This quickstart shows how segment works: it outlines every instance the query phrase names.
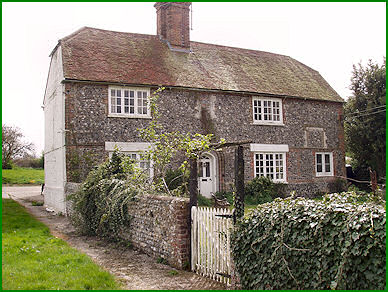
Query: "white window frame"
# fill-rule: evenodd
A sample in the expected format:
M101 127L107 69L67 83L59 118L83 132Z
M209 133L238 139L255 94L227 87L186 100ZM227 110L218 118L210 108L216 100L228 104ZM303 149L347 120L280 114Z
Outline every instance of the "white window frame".
M253 124L262 125L284 125L283 120L283 105L282 100L281 98L277 98L263 97L253 96L252 99L252 116ZM264 103L271 103L270 109L271 113L270 114L271 120L265 120L265 112ZM278 112L280 113L276 113L276 117L277 115L279 116L279 120L273 120L274 116L274 109L273 104L274 102L278 102L279 103L279 107L275 109L280 111ZM260 103L260 106L254 104L256 103ZM260 115L261 119L258 119Z
M111 117L135 118L144 118L149 119L151 118L149 97L150 98L150 88L140 87L116 86L108 86L108 116ZM121 100L120 101L121 113L112 112L112 100L117 98L117 96L112 96L112 90L120 91L121 97L120 95ZM146 114L142 113L138 113L139 107L138 92L146 93L147 97ZM134 91L133 101L134 113L130 113L130 98L128 94L128 104L129 105L125 105L125 91L129 91L127 92ZM128 113L125 113L125 107L128 107ZM117 92L114 94L117 95Z
M136 154L137 158L136 159L139 168L146 170L145 169L141 167L141 162L143 161L140 156L142 153L150 149L151 145L150 143L138 142L105 142L105 150L109 152L109 157L111 157L113 152L116 148L119 149L120 153L122 153L129 156L129 155ZM152 179L154 174L153 163L152 159L149 162L149 170L150 178Z
M138 167L143 170L146 171L149 169L149 174L152 179L153 175L153 165L152 160L148 160L142 159L142 155L143 151L138 151L124 152L122 151L120 152L127 156L130 156L131 159L134 159ZM148 164L148 167L142 167L143 164L144 166L144 163ZM137 157L133 158L133 156L134 155ZM110 156L111 154L113 152L110 152Z
M254 170L254 177L258 177L261 175L257 171L257 155L263 155L264 160L263 161L263 176L268 177L267 168L266 162L271 160L267 160L267 157L272 155L272 165L274 178L272 180L275 182L287 183L287 162L286 164L287 156L287 152L289 152L289 148L287 144L250 144L250 149L253 154L254 166L253 164ZM277 179L276 176L277 173L276 170L277 167L281 167L283 170L282 175L283 173L283 179ZM282 155L281 165L276 165L277 161L276 156ZM267 166L270 167L272 166Z
M333 152L316 152L315 155L315 168L316 176L319 177L330 176L334 176L334 171L333 156ZM329 155L329 160L330 172L326 171L326 167L325 166L326 162L324 160L325 155ZM320 172L318 172L318 160L317 156L320 155L322 156L321 161L322 171Z

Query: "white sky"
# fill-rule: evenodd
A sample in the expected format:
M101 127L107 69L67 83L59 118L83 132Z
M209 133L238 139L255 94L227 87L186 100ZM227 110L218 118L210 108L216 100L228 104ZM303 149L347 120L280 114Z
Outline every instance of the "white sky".
M259 50L288 55L320 72L333 88L345 99L352 93L348 90L353 65L361 61L364 65L369 58L381 64L386 52L386 3L266 3L194 2L192 6L193 10L193 29L191 33L191 40L196 41ZM2 3L2 124L20 126L27 140L34 143L39 154L44 148L44 116L41 108L50 61L49 55L59 39L85 26L118 31L148 34L156 34L156 12L153 2L134 3Z

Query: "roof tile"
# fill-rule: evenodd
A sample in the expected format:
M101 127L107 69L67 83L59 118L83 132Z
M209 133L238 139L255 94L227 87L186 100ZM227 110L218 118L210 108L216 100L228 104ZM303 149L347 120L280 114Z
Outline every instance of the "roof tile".
M159 85L219 90L238 91L299 97L343 102L342 98L334 91L318 72L299 62L287 56L264 52L195 42L191 42L191 53L186 53L171 51L157 36L117 32L103 30L85 27L60 41L63 52L64 75L66 79L115 82L129 84Z

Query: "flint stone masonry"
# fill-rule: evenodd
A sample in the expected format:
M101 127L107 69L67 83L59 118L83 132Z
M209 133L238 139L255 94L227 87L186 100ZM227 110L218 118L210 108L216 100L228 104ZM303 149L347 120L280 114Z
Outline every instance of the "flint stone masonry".
M287 191L295 190L306 196L311 196L313 192L329 192L337 178L333 177L315 177L315 152L333 152L334 168L334 176L345 176L343 121L343 103L296 98L281 97L283 109L283 125L258 125L253 123L252 110L252 94L202 91L166 88L160 95L159 104L160 121L167 130L207 134L211 132L218 139L223 138L227 141L249 140L259 144L287 144L290 148L286 156L287 166ZM105 141L126 142L142 142L137 129L147 127L151 119L108 117L108 85L70 82L65 85L66 118L66 158L71 156L70 152L77 149L83 153L89 151L94 153L95 160L89 166L81 162L76 172L67 160L67 181L75 182L82 181L90 168L103 161L108 155L104 148ZM222 152L212 153L218 158L218 189L229 191L234 182L234 148L225 148ZM245 177L246 182L254 178L254 156L248 145L244 147ZM158 88L150 87L151 93Z
M68 195L70 195L76 193L79 189L81 185L80 183L69 183L69 182L65 184L64 193L66 199ZM65 200L65 205L66 207L65 211L66 215L71 215L72 211L72 204L70 200Z
M123 238L129 240L135 247L140 249L145 253L156 258L163 258L172 266L181 269L185 268L190 262L189 254L190 248L190 236L188 224L189 208L189 199L173 197L150 195L145 195L137 198L129 203L128 207L128 211L131 217L130 224L123 232Z

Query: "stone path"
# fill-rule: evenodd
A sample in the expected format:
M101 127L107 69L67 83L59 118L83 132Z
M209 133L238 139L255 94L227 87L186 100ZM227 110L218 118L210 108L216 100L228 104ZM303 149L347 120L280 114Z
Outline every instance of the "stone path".
M122 289L139 290L189 290L193 289L198 290L214 290L227 289L227 287L215 281L200 276L194 273L175 269L169 266L163 264L157 263L157 260L139 251L103 241L95 237L80 236L75 232L74 228L66 217L47 212L43 206L32 206L32 202L44 201L40 193L40 187L24 187L20 186L14 187L3 186L2 190L3 198L9 195L14 199L24 206L30 213L49 227L53 235L66 241L73 247L89 256L95 262L110 272L119 280L122 285Z
M41 186L14 186L16 185L10 186L6 185L2 185L2 198L7 198L14 197L19 199L23 198L27 198L33 196L39 196L41 192Z

